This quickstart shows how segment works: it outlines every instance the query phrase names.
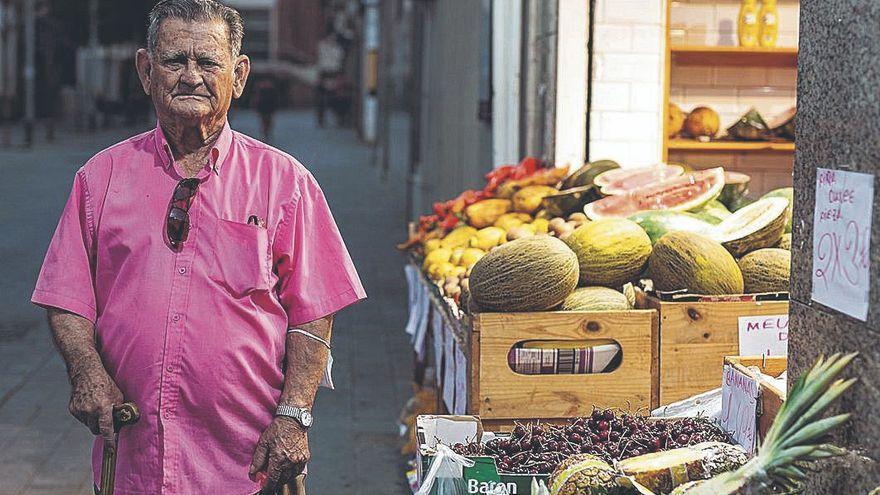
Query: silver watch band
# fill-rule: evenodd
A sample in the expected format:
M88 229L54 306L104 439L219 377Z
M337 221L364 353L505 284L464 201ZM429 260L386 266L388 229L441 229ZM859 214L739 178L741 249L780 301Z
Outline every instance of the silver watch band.
M275 415L278 416L283 416L293 418L303 426L307 428L311 426L312 420L311 412L307 409L294 406L286 405L282 404L277 407Z

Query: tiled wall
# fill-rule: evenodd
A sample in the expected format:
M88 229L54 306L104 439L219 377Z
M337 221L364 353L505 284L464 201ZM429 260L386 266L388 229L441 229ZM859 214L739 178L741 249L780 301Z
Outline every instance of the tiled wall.
M663 100L662 87L665 50L665 3L661 0L596 0L596 11L594 16L593 47L592 99L590 113L589 146L589 160L611 158L626 166L638 166L658 163L662 157Z
M673 65L670 77L670 101L677 104L686 112L697 106L709 106L719 113L723 130L728 127L750 108L755 107L767 120L795 105L797 68ZM670 11L670 32L672 45L737 45L736 28L740 2L731 0L707 1L673 1ZM668 160L697 167L722 166L749 174L752 178L751 189L753 193L761 193L779 187L791 185L791 169L794 157L793 153L720 153L670 152ZM777 46L797 46L799 3L791 0L778 0L779 34Z

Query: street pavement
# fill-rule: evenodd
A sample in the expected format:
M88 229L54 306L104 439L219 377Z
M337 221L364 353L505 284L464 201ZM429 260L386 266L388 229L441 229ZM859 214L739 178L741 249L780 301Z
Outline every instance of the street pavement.
M278 115L273 144L298 158L312 171L323 188L369 295L369 299L340 313L334 328L334 391L320 389L315 409L316 422L309 436L313 455L307 485L310 495L375 494L395 495L408 493L403 476L395 419L411 391L411 353L402 330L406 316L406 296L402 257L393 248L405 234L403 206L407 131L404 118L394 119L391 172L385 178L373 164L373 150L359 142L354 132L346 129L316 129L311 112L285 112ZM29 300L47 245L70 190L73 174L94 152L148 128L144 125L138 128L116 129L87 134L61 133L54 143L40 143L31 150L0 148L0 169L6 179L0 183L0 295L0 387L0 495L91 494L90 433L66 413L69 390L63 363L54 351L43 311L30 305ZM232 114L232 128L257 137L257 117L245 111Z

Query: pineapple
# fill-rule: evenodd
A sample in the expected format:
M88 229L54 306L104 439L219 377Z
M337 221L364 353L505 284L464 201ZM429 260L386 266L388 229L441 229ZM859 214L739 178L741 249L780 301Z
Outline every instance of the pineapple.
M620 484L621 473L599 458L588 454L579 454L570 457L561 463L550 476L550 495L626 495L633 492Z
M807 476L798 463L840 455L844 450L832 445L816 442L830 431L848 420L850 414L842 414L822 419L817 419L822 412L854 383L855 379L844 380L835 378L854 357L854 353L842 356L837 353L826 360L822 358L795 383L762 443L757 456L735 471L722 474L709 480L679 486L672 495L731 495L741 493L756 493L755 489L766 491L773 486L786 490L794 490Z

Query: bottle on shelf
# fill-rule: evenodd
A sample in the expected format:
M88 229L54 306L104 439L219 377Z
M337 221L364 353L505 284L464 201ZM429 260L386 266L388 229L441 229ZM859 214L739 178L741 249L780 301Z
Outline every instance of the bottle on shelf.
M759 44L763 47L775 47L778 35L778 16L776 0L762 0L762 3L759 15L760 27L760 35Z
M759 43L760 26L758 17L759 13L759 9L757 5L757 0L742 0L741 6L738 19L738 35L740 47L756 47Z

